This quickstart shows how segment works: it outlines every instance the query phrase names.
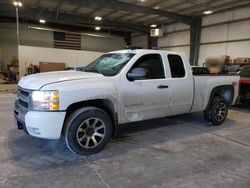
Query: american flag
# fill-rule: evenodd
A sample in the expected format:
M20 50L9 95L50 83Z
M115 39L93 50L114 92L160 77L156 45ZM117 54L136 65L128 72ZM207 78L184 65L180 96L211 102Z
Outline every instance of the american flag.
M54 32L54 48L72 49L75 50L81 50L81 36L80 34L76 34L60 32Z

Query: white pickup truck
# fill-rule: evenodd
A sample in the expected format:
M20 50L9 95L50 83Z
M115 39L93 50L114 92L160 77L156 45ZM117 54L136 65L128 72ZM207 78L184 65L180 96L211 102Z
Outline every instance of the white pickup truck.
M19 129L23 129L30 135L37 137L49 139L58 139L62 136L65 138L67 146L71 151L80 155L86 155L98 152L103 149L120 124L170 116L179 114L203 111L205 119L215 125L219 125L223 123L227 115L229 105L234 104L238 96L239 76L216 76L208 75L194 76L190 67L189 61L184 54L167 51L149 50L140 50L126 50L114 51L103 55L85 67L83 71L63 71L37 74L23 77L18 84L17 98L15 104L14 114L17 125Z

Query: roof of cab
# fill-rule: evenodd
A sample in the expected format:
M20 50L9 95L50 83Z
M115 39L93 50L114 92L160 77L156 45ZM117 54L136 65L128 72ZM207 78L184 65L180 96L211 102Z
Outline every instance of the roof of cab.
M134 54L139 53L143 53L141 52L146 53L151 53L162 52L167 53L165 52L172 53L177 53L175 52L165 50L161 50L145 49L124 49L122 50L112 51L108 53L136 53Z

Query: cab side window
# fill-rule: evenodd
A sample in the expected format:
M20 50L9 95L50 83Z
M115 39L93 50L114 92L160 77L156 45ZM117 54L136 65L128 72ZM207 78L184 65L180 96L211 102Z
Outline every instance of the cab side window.
M185 77L186 73L185 74L185 70L182 58L178 55L173 54L169 54L168 57L168 59L170 67L172 78L180 78Z
M147 69L147 77L143 79L158 79L165 78L164 69L162 59L160 54L146 54L148 55L144 55L138 59L132 67L131 70L135 68L142 68Z

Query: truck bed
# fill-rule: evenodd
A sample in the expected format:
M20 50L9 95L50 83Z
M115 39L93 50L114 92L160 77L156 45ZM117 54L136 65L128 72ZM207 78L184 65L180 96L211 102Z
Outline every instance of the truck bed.
M206 107L210 98L210 95L213 89L218 86L229 85L235 84L239 84L240 77L236 75L224 75L226 74L218 75L214 75L208 74L210 75L197 75L193 76L194 82L194 89L193 104L190 112L203 111ZM238 95L236 95L234 94L233 103L232 101L233 105L236 101ZM234 93L238 93L238 88L239 87L235 87L237 90L234 91Z

